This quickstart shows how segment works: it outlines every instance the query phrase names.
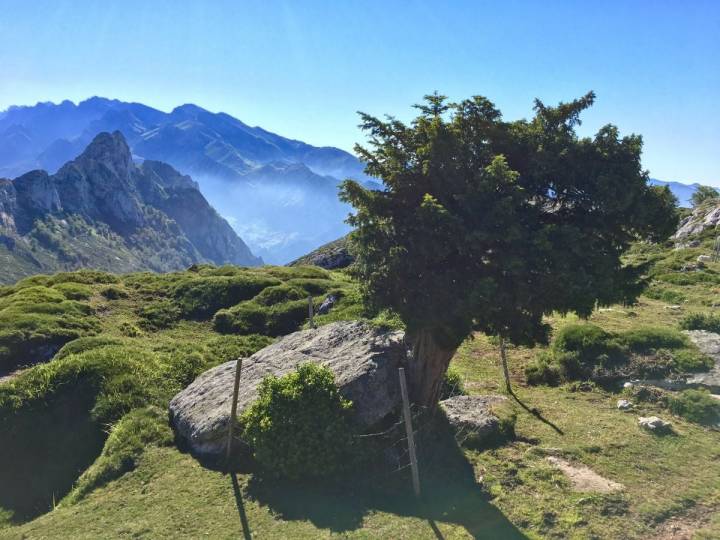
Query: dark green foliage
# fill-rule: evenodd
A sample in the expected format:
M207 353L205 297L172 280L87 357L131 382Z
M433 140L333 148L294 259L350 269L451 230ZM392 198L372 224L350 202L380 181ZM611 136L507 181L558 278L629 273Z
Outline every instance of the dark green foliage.
M662 274L655 276L658 280L676 285L680 285L684 286L709 283L710 284L720 284L720 275L704 271L695 271L693 272L674 273Z
M682 392L676 397L670 397L668 405L673 414L683 417L693 422L706 425L720 425L720 401L712 397L709 391L689 389Z
M72 503L78 501L95 488L104 484L135 468L138 460L147 446L167 446L173 444L173 434L167 422L167 412L157 407L152 406L132 411L124 416L111 430L101 454L90 467L80 477L68 498L68 502Z
M714 365L714 360L710 357L698 351L691 349L684 349L673 352L673 357L678 370L682 372L690 373L688 372L709 371Z
M536 357L535 361L527 365L525 369L525 374L528 384L533 385L541 385L555 386L559 384L561 380L560 369L558 365L554 363L552 355L547 353L540 354Z
M696 190L691 197L691 202L694 207L698 206L706 201L720 198L720 192L716 189L712 187L708 186L699 186Z
M333 374L327 369L311 363L299 366L296 371L280 378L268 376L261 384L257 401L242 416L244 439L249 443L258 462L271 474L292 479L326 477L334 475L348 465L353 441L350 419L351 403L342 398L334 382Z
M651 285L645 292L645 296L654 299L663 301L672 304L679 304L686 301L686 296L682 293L678 291L670 289L666 289L659 287L656 285Z
M269 308L267 314L267 322L266 330L269 335L274 336L284 335L295 331L300 327L309 316L308 309L308 302L305 300L298 300L275 305Z
M171 327L180 319L180 309L172 302L165 300L161 300L144 306L139 309L138 314L140 320L140 324L144 329L151 330L159 330Z
M711 332L720 333L720 315L711 313L692 313L694 314L689 314L682 319L680 323L680 327L687 330L706 330Z
M677 222L671 191L649 186L640 161L642 141L638 135L621 137L615 125L602 127L593 138L579 138L575 131L581 112L593 104L595 96L592 92L579 99L553 108L536 101L534 118L506 123L492 103L479 95L458 103L448 103L443 95L426 96L419 115L409 126L391 117L385 121L362 113L362 127L369 136L369 148L355 147L369 174L384 181L385 190L370 191L350 179L343 183L341 197L357 209L348 221L356 229L350 236L357 258L353 271L360 279L362 295L372 309L393 308L406 324L410 340L416 344L417 362L426 366L427 377L421 373L421 402L434 399L440 375L455 350L474 328L522 344L546 341L548 330L542 316L555 312L589 315L595 306L635 300L644 287L641 268L622 266L621 257L635 239L663 240L673 233Z
M622 342L631 350L635 352L647 352L663 348L674 349L679 349L688 345L688 340L684 335L675 329L660 327L643 327L623 332L621 338Z
M176 286L173 295L184 317L203 319L210 319L219 309L227 308L245 300L249 300L266 288L275 285L279 285L280 281L271 277L247 273L241 275L204 277L183 282Z
M549 350L540 353L533 362L527 366L525 372L528 384L540 384L555 385L562 381L611 378L630 375L643 378L661 378L673 373L684 373L703 370L712 365L712 360L690 345L686 337L676 329L660 327L642 327L619 333L610 333L594 325L587 324L568 324L559 330Z

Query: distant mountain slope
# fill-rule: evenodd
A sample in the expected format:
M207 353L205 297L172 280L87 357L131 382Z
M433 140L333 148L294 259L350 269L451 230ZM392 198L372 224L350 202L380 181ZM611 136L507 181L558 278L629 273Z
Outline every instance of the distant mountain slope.
M353 155L334 147L318 147L280 136L258 127L252 127L225 113L212 113L193 104L182 105L167 113L140 104L95 97L76 104L66 100L59 104L43 103L28 107L12 107L0 114L0 176L13 177L38 168L53 172L80 153L99 132L121 131L136 160L152 159L165 162L198 180L203 195L232 222L234 227L250 241L254 250L262 253L272 262L285 262L348 232L343 222L349 208L337 200L337 185L348 176L378 188L363 172L363 165Z
M128 145L120 132L99 134L78 158L66 164L53 176L42 170L31 171L13 180L0 179L0 260L3 270L0 281L12 282L21 277L41 272L89 267L121 272L136 270L165 271L184 268L196 262L211 262L219 264L257 265L263 263L249 249L228 224L206 201L191 178L180 174L168 164L148 160L139 165L133 163Z
M649 184L663 186L668 186L673 194L678 198L679 204L682 207L691 207L691 199L692 195L701 185L697 183L689 184L673 181L664 181L650 178Z

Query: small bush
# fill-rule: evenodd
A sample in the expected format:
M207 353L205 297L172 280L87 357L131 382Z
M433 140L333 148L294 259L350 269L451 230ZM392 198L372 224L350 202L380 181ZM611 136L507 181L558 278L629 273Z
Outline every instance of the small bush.
M463 378L460 372L456 369L452 367L449 367L443 377L440 393L440 401L455 396L462 395L466 395L466 393L463 382Z
M720 402L711 396L709 391L689 389L682 392L676 397L671 397L669 401L669 407L672 413L693 422L706 425L714 425L720 423Z
M678 331L670 328L654 327L646 327L631 330L624 332L621 337L622 342L631 350L635 352L647 352L663 348L673 349L687 346L687 340L685 336Z
M525 371L526 381L531 385L542 385L557 386L561 381L560 370L558 366L552 363L552 356L546 352L538 354L538 355L533 363L526 366Z
M695 313L686 315L680 322L680 327L687 330L703 330L720 333L720 315L707 313Z
M292 479L325 477L334 475L346 467L351 453L353 439L350 418L351 402L342 398L335 384L332 372L326 368L310 363L299 366L296 371L280 378L269 376L262 381L257 401L250 406L242 416L244 438L250 445L258 462L272 474Z
M288 285L304 291L304 296L319 296L325 294L330 290L337 287L337 282L329 279L294 278L287 281Z
M141 308L138 313L140 320L140 326L148 330L159 330L172 327L180 318L180 310L176 305L169 301L165 300L161 300L147 305Z
M677 371L685 373L694 372L709 371L714 365L714 360L710 357L697 350L689 349L681 349L672 353L675 365Z
M665 302L669 304L680 304L686 301L686 296L681 292L671 289L664 289L656 286L652 286L644 292L647 297Z
M576 363L582 368L595 365L599 363L606 364L623 359L626 353L621 343L611 334L592 324L569 324L560 329L552 345L553 349L558 352L575 353L571 361L569 356L566 363Z

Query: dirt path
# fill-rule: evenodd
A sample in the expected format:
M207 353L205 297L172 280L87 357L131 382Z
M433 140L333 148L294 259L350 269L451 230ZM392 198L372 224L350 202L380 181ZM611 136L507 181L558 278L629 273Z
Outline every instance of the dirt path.
M546 458L549 462L562 471L569 479L575 491L588 492L608 493L622 490L624 486L599 475L584 465L575 465L559 457L550 456Z

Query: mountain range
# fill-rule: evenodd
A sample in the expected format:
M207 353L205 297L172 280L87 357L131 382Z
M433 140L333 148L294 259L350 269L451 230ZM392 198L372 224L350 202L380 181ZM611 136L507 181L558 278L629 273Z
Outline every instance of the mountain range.
M337 186L343 178L351 177L373 187L380 187L363 173L363 165L355 156L338 148L318 147L280 136L258 127L252 127L225 113L213 113L192 104L182 105L167 113L142 104L94 97L81 102L39 103L33 106L13 106L0 114L0 176L14 177L34 169L44 169L53 174L63 164L79 155L98 133L119 131L125 138L135 161L154 160L168 163L182 173L193 177L208 200L248 242L255 253L274 263L284 263L346 233L349 229L343 222L350 208L337 200Z
M167 271L186 268L195 263L232 264L250 266L262 264L225 220L207 202L192 179L162 162L146 160L139 164L133 162L129 148L122 133L99 133L78 157L64 165L54 174L36 169L12 180L0 178L0 263L3 269L0 282L12 282L27 275L87 267L119 272L139 270Z

